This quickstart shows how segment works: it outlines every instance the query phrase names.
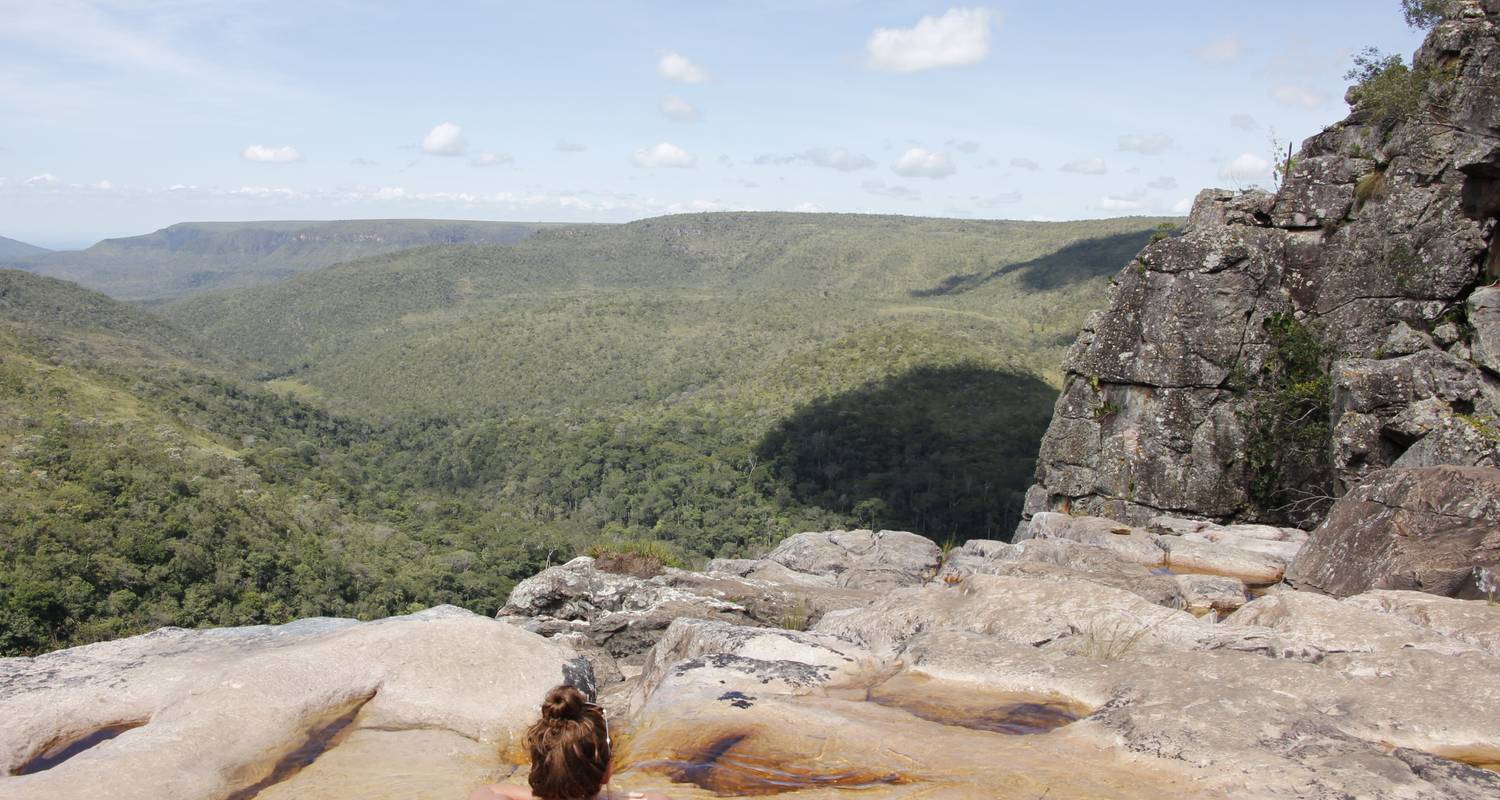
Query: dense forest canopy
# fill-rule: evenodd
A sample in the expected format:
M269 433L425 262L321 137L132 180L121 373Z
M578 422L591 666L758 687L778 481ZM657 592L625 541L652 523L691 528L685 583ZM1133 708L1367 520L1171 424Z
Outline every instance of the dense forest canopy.
M907 528L942 539L1009 535L1055 396L1058 364L1087 312L1102 304L1108 279L1167 219L1016 223L838 215L710 214L542 230L513 245L422 247L342 264L269 285L195 298L160 309L166 320L58 280L0 271L0 467L10 478L0 490L0 653L29 653L171 625L255 624L317 614L376 617L447 601L492 614L517 580L602 542L655 541L682 560L755 553L794 531L856 526Z

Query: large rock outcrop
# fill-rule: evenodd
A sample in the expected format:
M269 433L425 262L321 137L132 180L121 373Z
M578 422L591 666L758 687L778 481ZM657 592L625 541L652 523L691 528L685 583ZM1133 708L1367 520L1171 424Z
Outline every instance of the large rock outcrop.
M1444 466L1407 469L1389 469L1372 474L1359 486L1336 502L1325 520L1298 555L1286 577L1293 585L1342 597L1374 589L1409 589L1443 595L1477 598L1500 595L1500 470L1488 468Z
M1217 622L1150 602L1134 585L1151 576L1146 566L1086 540L1225 535L1223 530L1183 520L1158 520L1149 532L1105 520L1041 519L1037 537L1015 544L973 540L949 555L937 577L925 584L887 590L877 600L826 613L810 631L800 632L685 619L670 625L625 693L632 734L618 769L622 785L686 798L792 792L798 797L833 798L856 792L872 797L1247 798L1361 797L1373 800L1487 798L1500 791L1500 774L1475 765L1497 766L1500 707L1500 607L1401 591L1374 591L1343 600L1277 587ZM1241 543L1294 535L1273 528L1235 530Z
M1150 245L1117 276L1108 309L1091 319L1067 357L1065 384L1040 451L1036 484L1028 494L1026 515L1054 509L1144 523L1163 512L1226 521L1289 521L1311 528L1332 501L1375 470L1390 466L1500 465L1500 295L1480 285L1500 277L1500 251L1495 245L1500 192L1500 3L1458 0L1458 15L1436 27L1414 59L1418 73L1429 76L1423 108L1393 123L1357 106L1353 115L1306 141L1277 193L1208 190L1198 195L1183 235ZM1294 412L1303 419L1256 421L1257 404L1277 415L1264 394L1306 392L1311 385L1322 395ZM1309 378L1274 386L1282 360L1293 356L1316 362L1327 387ZM1265 460L1294 459L1284 474L1248 456ZM1317 352L1287 353L1306 339Z
M885 590L923 584L937 573L943 557L940 548L930 540L907 532L857 530L801 533L788 538L761 559L715 559L703 573L671 568L647 578L602 570L591 557L580 557L520 582L498 616L547 636L563 636L580 648L601 675L619 674L621 666L633 670L675 619L690 618L750 625L806 626L830 610L855 606L873 599Z
M497 777L524 782L524 759L514 745L547 688L561 681L589 684L591 673L574 653L630 643L631 678L617 671L600 690L617 742L615 790L657 790L679 800L776 793L814 800L841 798L1269 798L1359 797L1374 800L1478 800L1500 793L1500 606L1406 591L1370 591L1342 599L1275 586L1251 590L1239 579L1212 573L1275 560L1301 531L1159 518L1143 529L1105 519L1039 513L1021 542L971 541L942 558L935 544L910 534L818 533L795 536L764 559L718 563L705 574L676 570L648 579L602 572L587 558L555 568L516 589L503 622L448 608L372 623L313 619L277 627L158 633L0 664L0 758L14 775L0 776L0 798L113 796L327 800L461 797ZM817 606L817 616L770 617L784 596ZM620 620L642 622L639 637L608 635ZM665 622L667 606L688 611Z

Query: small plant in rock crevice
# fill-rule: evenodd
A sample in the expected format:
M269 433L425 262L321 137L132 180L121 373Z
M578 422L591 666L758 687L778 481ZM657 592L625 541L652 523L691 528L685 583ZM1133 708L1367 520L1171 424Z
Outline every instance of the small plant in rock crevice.
M781 628L794 631L807 631L811 618L811 609L805 599L799 599L791 607L784 611L779 621Z
M1378 168L1374 171L1363 176L1356 182L1353 193L1354 199L1354 209L1358 211L1371 201L1383 199L1387 194L1387 182L1384 168Z
M1109 622L1094 619L1081 631L1082 640L1079 644L1077 654L1088 658L1107 661L1120 659L1132 651L1157 623L1144 623L1120 618Z

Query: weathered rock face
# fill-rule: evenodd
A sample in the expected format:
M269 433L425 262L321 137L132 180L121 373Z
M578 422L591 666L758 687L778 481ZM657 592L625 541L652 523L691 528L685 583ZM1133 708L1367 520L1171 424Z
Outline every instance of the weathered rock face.
M1223 798L1487 798L1500 791L1500 774L1473 766L1500 760L1500 641L1500 607L1410 592L1376 591L1343 600L1281 588L1247 603L1220 624L1150 602L1140 590L1108 584L1152 577L1148 568L1066 534L1128 537L1134 533L1176 541L1217 529L1180 519L1157 520L1159 535L1100 519L1066 520L1041 517L1037 538L1014 544L974 540L953 552L933 582L888 591L874 601L827 614L807 633L684 619L670 625L629 691L631 737L618 766L621 785L689 798L788 791L807 798L839 798L857 790L874 797ZM1245 540L1280 541L1290 533L1262 526L1236 531ZM1173 577L1213 582L1215 577L1189 573Z
M1 799L112 797L158 800L230 797L257 787L260 798L368 798L463 797L474 785L511 774L521 732L536 717L539 696L565 680L591 690L592 676L569 647L451 606L412 615L368 623L330 619L304 620L281 626L193 631L174 629L27 658L0 659L0 775ZM287 756L311 742L329 748L306 770L288 769ZM87 743L118 734L42 770L72 743Z
M1408 469L1390 469L1370 474L1361 485L1339 500L1297 557L1286 577L1293 585L1342 597L1374 589L1409 589L1449 596L1478 597L1500 592L1495 585L1500 568L1500 469L1446 466Z
M570 635L602 675L614 672L613 659L634 667L673 621L683 617L751 625L807 625L829 610L860 605L888 589L923 584L935 574L941 562L941 549L929 539L906 532L858 530L804 533L788 538L763 559L715 559L704 574L669 568L651 579L616 574L597 569L592 558L582 557L529 578L516 587L498 616L546 636Z
M1141 524L1162 512L1231 521L1291 521L1308 528L1320 520L1330 499L1359 484L1370 472L1389 466L1500 465L1500 291L1480 286L1500 276L1500 251L1495 244L1500 195L1500 20L1493 1L1460 0L1460 15L1435 29L1415 58L1418 65L1454 76L1431 81L1426 110L1391 126L1359 112L1306 141L1278 193L1206 191L1198 196L1183 235L1150 245L1117 276L1109 308L1090 321L1067 357L1065 385L1040 451L1036 484L1028 494L1026 515L1049 510L1104 516ZM1311 473L1282 486L1254 489L1247 456L1268 434L1248 415L1264 368L1281 346L1267 329L1267 320L1292 320L1323 348L1332 415L1326 441L1312 444Z
M1203 546L1217 569L1252 557L1277 558L1254 547L1295 541L1301 531L1160 518L1148 530L1103 519L1039 513L1021 543L971 541L931 569L928 544L906 534L811 534L792 538L770 559L724 563L704 574L673 570L650 580L602 573L586 558L555 568L516 589L504 623L448 608L372 623L312 619L279 627L157 633L28 659L0 660L0 798L116 796L325 800L461 797L495 779L525 780L516 741L549 686L565 681L588 686L593 677L578 652L612 666L611 645L655 643L629 655L631 676L600 687L617 743L615 790L657 790L680 800L784 793L811 800L864 796L883 798L1274 798L1357 797L1375 800L1480 800L1500 792L1500 606L1406 591L1373 591L1341 599L1274 585L1252 600L1241 581L1172 564L1174 550ZM759 618L792 597L821 606L817 617ZM66 744L100 732L118 735L64 759ZM635 639L609 632L621 620L649 622ZM37 764L38 754L62 761L33 775L4 775ZM550 642L521 628L555 629ZM689 611L656 629L673 607Z

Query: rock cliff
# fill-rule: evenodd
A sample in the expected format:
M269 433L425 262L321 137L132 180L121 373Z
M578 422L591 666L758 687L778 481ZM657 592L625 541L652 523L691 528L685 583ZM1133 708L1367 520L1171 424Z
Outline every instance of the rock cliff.
M1040 451L1036 482L1027 497L1026 516L1050 509L1141 522L1166 512L1226 521L1289 522L1311 528L1332 502L1379 468L1444 464L1496 466L1500 458L1500 288L1485 285L1500 277L1495 218L1500 215L1500 0L1459 0L1459 14L1435 27L1415 57L1409 80L1421 93L1420 103L1392 115L1352 92L1353 114L1303 143L1277 193L1209 190L1199 194L1182 234L1150 245L1118 274L1108 308L1090 320L1067 357L1065 385Z

